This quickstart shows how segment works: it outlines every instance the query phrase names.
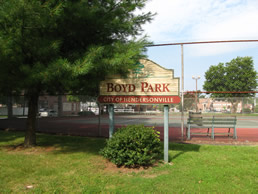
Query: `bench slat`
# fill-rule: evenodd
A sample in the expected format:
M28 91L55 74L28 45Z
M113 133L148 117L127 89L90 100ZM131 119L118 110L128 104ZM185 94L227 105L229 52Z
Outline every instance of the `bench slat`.
M214 128L228 128L229 130L229 132L227 133L215 133L218 134L228 134L229 136L230 132L230 128L232 128L234 129L233 134L233 136L236 140L237 137L236 132L236 124L237 120L236 116L226 117L217 116L209 117L203 117L200 115L193 115L188 118L187 123L189 129L188 135L188 139L190 139L190 130L191 126L197 128L211 128L212 130L212 137L214 140ZM207 134L208 132L206 133L200 133L203 134ZM194 134L193 132L192 134ZM199 132L198 134L200 134Z

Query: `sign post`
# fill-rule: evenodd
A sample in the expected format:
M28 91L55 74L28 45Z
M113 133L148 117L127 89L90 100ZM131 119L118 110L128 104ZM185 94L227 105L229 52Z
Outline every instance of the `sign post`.
M114 131L114 104L163 104L164 106L164 161L168 163L169 133L169 108L168 104L178 104L181 100L179 96L179 78L174 78L174 71L170 69L166 69L151 61L146 59L143 59L139 61L135 70L130 72L126 78L122 77L118 75L113 75L112 77L108 77L100 83L100 95L98 98L98 102L104 104L108 104L109 118L109 137L111 138Z
M109 104L108 106L109 118L109 138L111 138L113 134L114 130L114 105L113 104Z
M164 160L167 164L168 163L169 157L168 158L169 142L169 109L168 105L164 105Z

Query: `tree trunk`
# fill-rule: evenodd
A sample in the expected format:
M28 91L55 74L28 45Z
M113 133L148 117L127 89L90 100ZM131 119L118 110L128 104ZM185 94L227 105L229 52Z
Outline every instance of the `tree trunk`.
M25 116L26 103L25 94L23 97L23 116Z
M32 94L28 95L28 114L26 130L25 138L24 143L24 147L31 147L36 145L36 120L38 108L38 104L39 94L35 93L37 94Z
M13 116L13 108L12 97L10 94L7 98L7 107L8 119L11 119Z
M98 135L100 138L101 134L101 104L97 103L98 105L99 110L98 121Z
M241 99L242 103L242 109L241 113L244 114L242 113L246 113L245 106L246 102L244 98Z
M63 106L62 95L58 95L58 117L61 117L63 112Z
M232 107L231 113L236 113L237 111L238 105L240 101L238 100L231 100L232 106Z

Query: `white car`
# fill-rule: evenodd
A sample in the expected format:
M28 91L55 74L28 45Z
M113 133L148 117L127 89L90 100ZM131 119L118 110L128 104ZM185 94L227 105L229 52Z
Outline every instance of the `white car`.
M57 116L57 112L53 110L47 110L41 109L39 112L39 116L42 117L52 117Z

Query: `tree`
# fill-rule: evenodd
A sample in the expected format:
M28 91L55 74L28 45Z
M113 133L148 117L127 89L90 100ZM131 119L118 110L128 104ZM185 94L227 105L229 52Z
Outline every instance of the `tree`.
M184 96L184 111L188 111L194 109L195 105L195 94L193 93L185 93ZM180 101L179 106L180 111L182 111L182 104Z
M206 71L205 76L206 80L203 86L204 90L208 91L225 92L232 92L255 91L257 83L256 80L256 70L255 72L253 61L251 57L238 57L233 59L229 62L225 64L221 63L212 66ZM239 101L236 97L253 97L255 93L212 93L211 96L214 97L223 97L228 99L232 104L232 112L234 113L236 112Z
M37 106L39 95L44 93L55 94L61 94L66 92L70 92L74 94L96 94L99 81L105 78L106 75L117 73L125 75L129 69L136 68L134 64L143 56L144 46L146 43L146 37L137 40L133 37L139 35L142 31L141 25L150 21L153 15L150 13L142 13L136 14L135 10L143 8L148 0L121 1L117 0L75 0L71 1L61 0L50 0L46 1L40 0L0 0L0 74L1 78L0 91L7 95L22 92L26 95L29 107L24 146L28 147L36 144L35 125L37 110Z

